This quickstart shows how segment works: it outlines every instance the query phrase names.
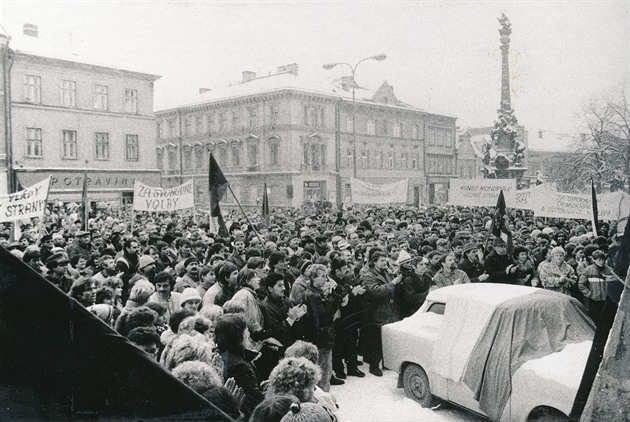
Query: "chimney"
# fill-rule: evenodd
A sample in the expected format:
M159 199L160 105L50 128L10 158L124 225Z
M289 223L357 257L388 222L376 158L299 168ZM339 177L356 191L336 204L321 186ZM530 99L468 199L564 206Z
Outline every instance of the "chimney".
M203 94L207 92L209 92L213 89L207 88L199 88L199 94Z
M251 71L243 71L242 74L242 83L246 83L255 79L256 79L256 73Z
M289 64L286 66L287 72L293 74L294 76L298 76L298 64L294 63L290 64Z
M28 23L24 23L26 24L23 24L23 34L34 38L38 38L38 26L33 24Z
M287 70L287 66L278 66L277 68L277 72L278 74L283 73L285 73Z
M544 131L540 130L538 132L538 137L539 139L543 139L543 132Z

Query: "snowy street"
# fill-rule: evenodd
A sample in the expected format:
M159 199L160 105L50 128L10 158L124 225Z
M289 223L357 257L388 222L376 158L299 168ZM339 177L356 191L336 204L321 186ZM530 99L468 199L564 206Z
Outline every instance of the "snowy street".
M396 388L397 382L397 373L385 369L383 377L376 377L368 373L365 378L347 377L344 385L331 387L331 392L337 399L340 408L338 412L339 420L343 422L392 422L397 421L404 422L427 421L472 421L483 420L475 415L448 404L442 404L440 408L436 410L424 409L416 402L406 397L403 389ZM365 364L360 369L367 372Z

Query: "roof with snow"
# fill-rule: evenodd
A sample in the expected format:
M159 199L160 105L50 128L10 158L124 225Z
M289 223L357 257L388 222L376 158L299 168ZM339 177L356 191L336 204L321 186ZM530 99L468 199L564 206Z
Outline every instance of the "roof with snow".
M71 42L57 42L38 35L37 37L25 35L21 33L11 37L9 47L18 53L51 59L71 62L100 67L139 74L151 77L155 80L160 79L159 75L152 74L151 72L139 69L129 69L122 65L118 65L113 63L104 63L98 52L91 49L86 49L77 44L74 47Z
M180 108L200 106L214 102L230 100L252 95L256 95L284 90L292 90L328 96L339 97L348 100L352 100L352 89L342 89L342 78L328 78L321 80L310 80L289 71L265 76L261 76L246 82L241 82L228 86L215 89L198 94L187 100L165 105L155 112L163 112ZM356 85L355 92L355 101L364 104L374 104L379 106L419 112L427 112L421 108L407 104L397 99L393 94L393 88L385 81L376 91ZM456 117L448 114L431 112L429 113L447 117ZM381 102L381 98L388 98L389 102Z

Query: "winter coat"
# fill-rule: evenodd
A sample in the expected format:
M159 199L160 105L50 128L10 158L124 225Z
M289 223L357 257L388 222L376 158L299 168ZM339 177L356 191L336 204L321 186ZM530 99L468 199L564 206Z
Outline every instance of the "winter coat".
M609 266L605 265L601 268L594 264L590 264L580 275L578 281L578 286L580 291L584 296L584 297L594 301L605 301L607 296L607 277L613 276L613 271Z
M465 255L459 262L458 265L459 269L463 271L467 274L469 278L471 283L476 283L480 282L478 278L484 271L484 269L482 265L478 263L470 261Z
M340 288L335 292L325 296L321 289L309 285L305 292L304 301L307 307L307 313L305 323L305 335L306 339L314 344L319 348L327 349L331 349L335 342L334 317L340 307L342 299Z
M402 292L400 306L401 319L413 315L423 304L427 296L432 283L431 278L426 274L419 275L413 272L403 277L402 282Z
M230 302L241 305L244 309L244 314L247 324L248 330L252 333L262 330L264 324L263 315L258 302L254 291L248 287L244 287L235 293Z
M390 282L394 277L389 273L385 271L380 271L372 266L366 273L362 280L362 285L366 288L365 301L366 314L368 315L368 322L372 322L381 326L398 320L399 311L398 306L394 299L396 290L396 286Z
M506 273L506 270L508 266L512 265L512 261L508 255L500 255L493 251L485 258L484 269L489 276L486 282L491 283L504 283L511 284L513 281L513 276Z
M255 368L251 361L248 351L242 349L238 351L222 351L221 356L224 365L223 374L224 379L234 378L235 383L244 390L245 396L241 410L245 416L244 420L248 420L255 407L265 398L261 391Z
M269 335L279 341L285 348L291 345L299 336L296 330L300 324L298 320L291 326L287 320L288 312L292 305L289 299L285 297L279 298L274 298L267 296L261 303L261 311L263 316L264 326L264 331L268 331Z
M539 274L540 280L544 288L546 289L555 291L570 295L571 284L575 283L576 279L575 272L566 262L562 262L559 266L552 261L545 265L541 265L539 268ZM568 279L563 280L563 277L567 277Z
M435 288L439 288L453 285L470 283L470 280L465 272L459 269L453 269L447 273L443 268L437 272L433 278L433 285Z

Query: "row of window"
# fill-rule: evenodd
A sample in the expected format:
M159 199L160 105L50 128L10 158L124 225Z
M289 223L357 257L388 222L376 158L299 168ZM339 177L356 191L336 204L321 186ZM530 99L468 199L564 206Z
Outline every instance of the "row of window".
M426 172L429 174L456 174L456 162L453 156L449 155L439 155L427 154L426 159Z
M415 153L411 154L407 153L401 153L397 156L396 152L390 151L386 154L382 151L373 151L361 150L358 155L357 166L360 168L370 169L368 168L379 169L387 168L390 169L417 169L420 167L419 160L419 154ZM349 149L347 151L347 166L351 168L354 166L354 161L353 150Z
M454 141L453 130L449 129L433 127L429 127L428 129L427 144L430 146L435 146L454 147Z
M29 158L43 158L44 154L44 140L41 128L26 128L26 156ZM64 159L78 159L78 142L77 131L73 130L62 130L61 135L61 157ZM103 132L96 132L94 135L95 159L100 160L110 160L110 137L109 133ZM139 161L139 144L138 135L132 134L124 134L125 146L125 160L130 161Z
M249 144L243 145L234 143L230 145L221 145L217 146L215 152L217 161L219 165L226 168L243 166L256 167L261 164L259 156L259 146L256 144ZM204 149L201 145L193 147L184 147L182 155L182 165L184 170L201 169L206 167L206 158L204 155ZM279 166L279 145L276 141L268 145L268 159L267 161L270 166ZM167 148L168 169L177 170L179 167L177 150L174 146L173 148ZM163 164L162 150L158 150L158 164L161 169ZM243 158L243 151L245 155Z
M365 129L363 130L363 134L370 135L376 135L399 138L403 138L420 139L421 130L419 125L411 125L411 132L410 134L406 132L404 124L401 122L391 122L386 119L378 121L370 118L367 118L365 122ZM353 121L353 117L350 115L346 117L346 133L352 133L356 122L356 116Z
M41 104L42 98L42 85L40 76L32 75L24 75L24 102L36 104ZM77 85L76 81L70 80L61 80L59 85L60 95L60 106L69 107L77 107ZM100 84L94 84L92 89L93 99L93 108L97 110L101 110L105 111L109 110L109 86ZM127 113L137 113L138 109L138 93L136 89L126 89L124 99L124 111Z
M261 120L260 111L258 106L248 107L245 116L246 121L242 121L242 111L223 111L216 113L199 114L182 118L182 135L185 136L216 132L236 131L248 128L253 129L258 128L261 124ZM161 139L179 136L177 128L177 119L174 118L158 123L158 132ZM264 124L277 124L279 112L278 106L269 106L268 111L268 121Z

